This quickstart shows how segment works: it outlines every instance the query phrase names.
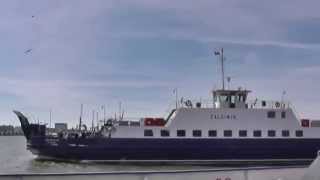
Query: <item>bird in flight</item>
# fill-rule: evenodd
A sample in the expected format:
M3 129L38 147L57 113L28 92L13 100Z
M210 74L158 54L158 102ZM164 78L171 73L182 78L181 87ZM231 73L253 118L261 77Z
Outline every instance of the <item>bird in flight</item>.
M31 52L32 50L33 49L29 49L27 50L23 53L27 54Z

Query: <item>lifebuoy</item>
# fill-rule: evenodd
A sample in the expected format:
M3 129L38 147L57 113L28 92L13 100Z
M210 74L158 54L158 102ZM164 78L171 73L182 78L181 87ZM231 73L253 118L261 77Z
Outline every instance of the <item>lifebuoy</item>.
M186 106L188 107L192 107L192 103L191 100L187 100L185 103Z

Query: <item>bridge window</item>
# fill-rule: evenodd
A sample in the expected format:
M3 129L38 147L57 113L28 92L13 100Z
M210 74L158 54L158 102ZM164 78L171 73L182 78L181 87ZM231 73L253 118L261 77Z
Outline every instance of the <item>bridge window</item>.
M289 137L289 134L290 136L289 130L282 130L282 136L285 137Z
M227 137L232 137L232 130L224 130L224 136Z
M276 135L276 131L274 130L268 130L268 137L275 137Z
M267 113L267 117L270 118L275 118L276 116L276 112L274 111L268 111Z
M169 130L161 130L160 133L162 137L166 137L170 136L170 134Z
M144 136L148 136L149 137L153 136L153 131L151 129L148 129L144 130Z
M201 137L202 133L201 134L201 130L193 130L193 136L196 137Z
M286 118L286 112L284 111L281 112L281 117L282 119Z
M303 137L303 131L301 130L296 130L296 137Z
M253 136L256 137L261 137L261 133L262 135L261 130L254 130L253 132Z
M185 137L186 133L185 134L185 130L177 130L177 136L180 137Z
M239 137L246 137L247 135L247 131L245 130L239 130Z
M208 132L208 136L211 137L216 137L217 135L217 131L215 130L209 130Z

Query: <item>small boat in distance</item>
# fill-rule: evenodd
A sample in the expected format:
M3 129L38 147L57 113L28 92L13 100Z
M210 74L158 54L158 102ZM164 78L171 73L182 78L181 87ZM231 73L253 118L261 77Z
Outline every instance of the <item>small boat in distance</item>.
M119 119L110 119L101 126L99 131L84 131L80 129L76 133L61 132L56 136L48 135L45 125L35 124L30 124L27 118L20 111L14 111L20 120L23 131L27 141L27 147L32 153L42 157L67 160L77 160L123 162L160 162L177 163L181 162L200 163L244 163L248 162L263 163L309 163L317 157L317 153L320 148L320 121L298 118L291 103L282 100L278 101L255 100L251 102L247 99L251 91L243 89L230 90L224 88L223 55L223 49L214 54L221 57L222 81L222 89L212 91L212 107L204 107L201 102L193 102L188 100L176 106L166 118L143 118L139 121L126 121Z

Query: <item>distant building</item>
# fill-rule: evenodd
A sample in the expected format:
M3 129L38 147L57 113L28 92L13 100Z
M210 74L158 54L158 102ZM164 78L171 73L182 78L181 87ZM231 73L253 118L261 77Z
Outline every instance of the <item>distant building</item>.
M65 131L69 128L67 128L67 123L55 123L55 131L59 131L57 132L61 131Z

